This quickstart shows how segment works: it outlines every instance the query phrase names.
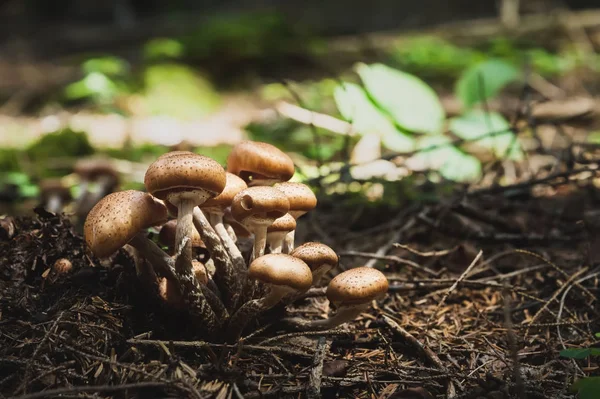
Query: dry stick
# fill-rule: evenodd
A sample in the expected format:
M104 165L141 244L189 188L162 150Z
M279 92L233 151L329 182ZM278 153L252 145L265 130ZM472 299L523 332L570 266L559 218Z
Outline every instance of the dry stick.
M512 318L511 317L510 296L510 292L506 284L503 292L504 304L504 319L507 332L507 339L512 360L513 370L513 376L518 396L522 399L526 399L525 387L524 386L520 370L518 354L518 349L517 342L513 328Z
M564 278L569 279L569 275L554 263L540 255L536 253L529 251L520 249L516 249L515 252L520 253L534 257L542 261L550 266L562 275ZM585 293L592 301L596 301L596 296L593 294L579 283L576 282L575 285Z
M239 280L235 274L232 261L222 244L219 237L214 230L200 209L196 206L193 211L193 222L202 239L211 251L211 257L214 261L215 266L217 270L214 277L218 287L223 295L223 299L227 308L230 310L235 309L243 286L243 282Z
M340 256L351 256L369 258L372 260L382 260L405 265L413 269L421 271L425 273L433 276L437 276L439 274L434 271L424 266L419 265L418 263L395 256L375 253L370 253L355 251L344 251L339 253Z
M414 218L409 219L407 223L401 228L395 231L388 241L376 251L375 255L378 256L385 256L385 255L393 245L401 239L403 233L411 228L415 224L416 218L412 217ZM365 265L365 267L373 267L378 259L372 257Z
M535 314L532 318L529 324L533 324L548 307L551 302L557 300L558 296L575 281L575 279L588 270L586 266L585 268L579 270L572 276L557 290L555 292L552 296ZM529 335L529 329L526 329L525 336Z
M448 371L440 359L429 347L417 340L414 336L404 329L390 317L383 315L383 319L393 332L404 339L408 343L412 345L418 352L444 373L448 373ZM449 399L456 396L456 391L453 383L449 378L447 386L447 398Z
M434 251L422 252L412 248L410 246L398 243L394 243L394 247L404 249L412 253L422 257L435 257L444 256L452 253L456 251L459 247L458 245L452 248L445 250Z
M467 268L450 288L449 288L436 307L435 311L430 315L426 323L426 330L428 330L430 325L431 321L440 308L445 302L449 296L466 277L482 256L483 252L481 249L479 252L471 263Z
M320 391L321 387L324 360L329 350L331 343L323 336L318 339L316 350L313 361L313 366L309 374L309 382L307 388L307 399L320 399L321 395Z

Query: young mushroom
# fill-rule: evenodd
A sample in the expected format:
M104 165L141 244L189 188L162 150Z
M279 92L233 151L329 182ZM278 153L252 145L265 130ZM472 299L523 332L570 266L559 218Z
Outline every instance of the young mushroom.
M77 161L74 166L74 173L79 176L80 181L78 194L75 203L75 213L81 217L85 216L98 201L102 198L116 190L120 182L118 171L110 160L101 158L89 158ZM96 186L93 190L89 189L92 184Z
M312 272L313 278L313 286L316 286L324 275L330 270L336 267L339 262L339 258L335 251L325 244L314 242L307 242L293 250L290 255L298 258L304 261L308 265Z
M389 285L388 281L384 274L374 268L364 267L358 267L341 273L331 280L327 288L326 294L328 299L337 309L335 314L327 319L312 321L309 322L305 320L296 318L287 319L283 320L283 324L300 330L308 331L325 330L333 328L352 320L369 308L373 300L377 300L385 295L388 289Z
M50 178L40 181L39 186L42 206L48 211L56 214L61 212L66 204L72 199L71 193L68 187L63 184L61 179L57 178Z
M232 202L231 209L232 216L246 227L250 231L254 234L255 239L252 259L257 259L264 254L266 243L267 229L274 221L287 213L289 209L289 202L283 193L275 188L263 186L250 187L238 193L234 198Z
M288 213L283 216L277 219L268 227L267 232L267 242L269 246L271 253L281 253L284 240L288 233L292 231L296 228L296 221L293 216Z
M235 146L230 153L227 159L227 171L236 175L243 179L250 186L270 186L276 183L287 181L292 177L295 171L294 165L292 159L286 154L273 145L267 143L251 141L243 141Z
M283 192L290 202L290 215L297 219L316 207L317 203L317 198L311 189L306 184L291 182L285 182L274 185L274 187ZM290 253L294 248L295 234L295 229L286 234L283 250L286 253Z
M177 257L184 260L176 262L176 271L183 279L192 277L191 269L193 228L192 216L194 207L201 205L207 200L216 196L223 191L225 184L225 171L217 162L210 158L190 152L180 151L175 151L164 154L151 164L145 174L144 183L148 191L156 197L177 206L177 224L175 245Z
M302 293L309 289L312 283L312 275L308 266L301 260L285 254L268 254L255 259L250 265L248 272L249 278L260 282L266 286L268 290L267 294L261 298L248 301L231 317L229 325L229 340L237 340L249 321L261 312L269 309L276 305L282 298L289 294Z

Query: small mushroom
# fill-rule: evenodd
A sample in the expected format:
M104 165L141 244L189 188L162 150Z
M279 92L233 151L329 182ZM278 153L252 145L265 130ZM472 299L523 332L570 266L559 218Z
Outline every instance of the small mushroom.
M72 262L65 258L58 258L53 265L53 269L56 274L59 275L65 275L69 273L73 270L73 267Z
M118 171L110 160L102 158L88 158L77 161L74 166L74 173L80 178L79 193L75 202L75 213L80 217L84 217L99 200L116 190L120 182ZM97 186L95 190L89 190L92 184Z
M284 182L275 185L274 187L283 192L290 203L290 210L289 212L296 220L316 207L317 203L317 198L311 189L306 184L291 182ZM295 229L288 233L285 239L283 251L287 253L291 252L294 248L295 234Z
M69 188L64 185L61 179L57 178L51 178L40 181L39 185L41 201L43 207L50 212L55 213L60 213L64 207L72 198Z
M268 227L267 232L267 242L270 248L271 253L281 253L284 240L288 233L292 231L296 228L296 221L291 214L288 213L283 216L277 219Z
M388 289L389 285L388 281L384 274L374 268L364 267L358 267L341 273L331 280L327 288L326 295L330 302L337 308L336 312L333 316L326 319L307 322L306 320L295 318L287 319L283 320L283 324L301 330L324 330L333 328L352 320L363 312L368 309L372 301L380 298L384 296Z
M312 283L312 275L308 266L301 260L285 254L268 254L255 259L250 265L248 272L249 278L256 280L264 284L268 290L267 294L261 298L248 301L231 317L229 325L229 338L233 340L237 339L247 324L249 320L253 318L260 313L273 307L285 296L292 293L302 293L309 289Z
M336 267L339 262L339 258L335 251L325 244L314 242L307 242L293 250L290 254L293 256L303 260L311 269L313 277L313 285L316 286L324 275L330 270Z
M295 171L294 165L292 159L286 154L273 145L264 142L244 141L235 146L230 153L227 160L227 171L236 175L243 179L250 186L269 186L279 182L288 181L293 175Z
M210 158L190 152L180 151L174 151L164 154L151 164L145 174L144 183L148 191L156 197L177 206L177 224L175 245L177 256L181 256L184 262L176 262L176 272L183 277L191 278L191 269L193 229L193 208L216 196L222 192L225 186L225 171L217 162ZM189 242L187 246L185 239Z
M169 249L170 254L174 254L176 238L177 220L174 219L169 221L162 226L158 235L158 242ZM202 240L197 230L193 227L192 236L192 246L193 250L202 249L206 250L206 246Z
M267 229L274 221L287 213L289 209L289 202L283 193L275 188L262 186L250 187L238 193L234 198L232 202L231 209L232 216L246 227L250 231L254 234L255 239L252 259L256 259L263 255L265 250L266 242Z

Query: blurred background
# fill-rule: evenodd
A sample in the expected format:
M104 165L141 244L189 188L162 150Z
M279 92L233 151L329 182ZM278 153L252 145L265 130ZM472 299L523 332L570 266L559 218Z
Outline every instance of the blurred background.
M594 0L400 1L246 1L34 0L0 0L0 214L23 214L42 203L49 210L84 214L97 199L115 189L140 188L147 165L166 150L185 149L208 155L224 164L231 145L247 138L272 143L292 154L299 170L293 180L307 182L331 198L340 197L346 205L398 207L413 199L428 201L458 187L513 183L566 167L565 149L583 143L589 149L600 142L596 117L600 64L600 10Z

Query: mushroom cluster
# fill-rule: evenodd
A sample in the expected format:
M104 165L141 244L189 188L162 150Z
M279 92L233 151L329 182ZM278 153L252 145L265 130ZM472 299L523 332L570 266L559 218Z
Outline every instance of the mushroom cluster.
M207 338L226 339L232 342L238 339L247 325L276 304L290 304L313 286L319 284L325 274L338 265L338 256L332 249L321 243L309 242L294 248L296 220L316 206L317 200L311 189L304 184L289 182L294 173L294 161L286 154L268 143L244 141L233 148L227 160L227 170L211 158L187 151L171 151L159 157L147 169L144 181L147 192L130 190L111 193L100 200L88 214L84 227L85 239L92 252L99 257L109 257L126 245L132 246L138 276L147 288L167 306L188 311L197 330ZM331 318L311 322L289 318L281 324L301 329L328 329L351 320L387 291L388 283L382 272L369 268L354 268L337 275L328 285L327 296L338 310ZM163 248L149 238L146 229L160 226L159 241ZM248 241L252 244L245 251L243 243Z

